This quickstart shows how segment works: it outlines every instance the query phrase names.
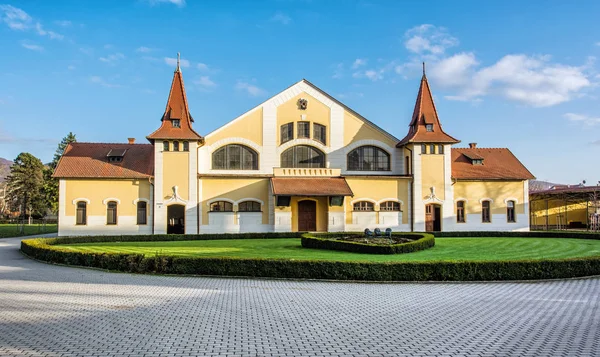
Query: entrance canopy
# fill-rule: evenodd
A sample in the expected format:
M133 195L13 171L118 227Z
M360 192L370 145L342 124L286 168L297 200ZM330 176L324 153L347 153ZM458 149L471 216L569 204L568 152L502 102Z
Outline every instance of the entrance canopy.
M311 178L285 177L275 177L271 179L273 194L279 196L353 196L353 193L345 179L340 177L315 177Z

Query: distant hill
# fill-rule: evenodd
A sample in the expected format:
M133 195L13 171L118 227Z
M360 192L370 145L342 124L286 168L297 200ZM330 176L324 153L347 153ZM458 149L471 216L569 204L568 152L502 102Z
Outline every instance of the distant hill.
M2 158L0 158L0 182L4 182L6 180L6 176L10 173L10 166L11 166L13 162L9 160Z

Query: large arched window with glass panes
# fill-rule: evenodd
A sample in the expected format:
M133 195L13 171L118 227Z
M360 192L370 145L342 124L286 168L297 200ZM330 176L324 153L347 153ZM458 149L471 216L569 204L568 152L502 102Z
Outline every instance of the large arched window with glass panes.
M281 155L281 168L325 168L325 153L314 147L306 145L297 145L285 150Z
M258 153L249 147L238 144L231 144L222 147L213 152L212 157L212 169L217 170L258 170Z
M391 171L390 160L390 156L387 152L380 148L375 146L361 146L351 151L347 156L347 171Z

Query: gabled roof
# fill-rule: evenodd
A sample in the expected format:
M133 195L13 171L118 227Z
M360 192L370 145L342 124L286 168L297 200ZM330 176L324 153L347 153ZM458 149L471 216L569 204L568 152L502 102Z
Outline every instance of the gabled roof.
M451 157L452 177L456 179L478 180L479 179L490 179L523 180L536 178L531 173L514 155L508 148L452 148L451 153ZM483 164L479 165L474 165L471 158L483 159Z
M300 87L301 89L314 97L317 94L321 95L332 102L340 106L344 109L369 126L385 135L394 141L398 140L397 138L361 115L349 107L306 79L303 79L292 85L263 102L224 125L216 129L212 132L206 135L208 137L224 129L236 121L242 118L261 107L270 101L277 101L280 96L282 100L290 98L287 91L293 91L295 87ZM310 93L311 89L314 93Z
M153 162L154 150L152 144L131 144L109 143L70 143L65 150L52 177L61 178L147 178L153 176ZM110 162L107 156L110 151L115 152L123 153L123 157L122 161L116 162Z
M444 132L440 123L433 99L426 76L423 74L411 122L410 122L408 134L396 145L400 147L408 143L459 143L460 141L449 135ZM428 132L426 128L427 123L433 125L433 131Z
M189 111L188 104L181 71L179 68L175 71L165 111L161 120L161 126L154 132L146 137L150 140L153 139L178 139L199 140L203 137L192 129L192 125L193 119ZM180 119L180 128L173 127L171 119Z

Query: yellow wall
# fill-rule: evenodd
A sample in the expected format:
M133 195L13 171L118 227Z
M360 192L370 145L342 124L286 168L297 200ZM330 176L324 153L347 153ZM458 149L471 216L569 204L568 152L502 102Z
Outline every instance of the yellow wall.
M202 178L202 200L200 203L202 206L202 220L203 224L207 224L209 207L207 203L214 199L225 198L236 201L246 198L253 198L258 199L264 202L262 209L262 220L263 224L268 224L268 202L269 182L269 178Z
M346 224L352 224L352 215L353 207L350 201L362 198L368 198L377 201L388 198L396 198L400 200L404 203L401 207L401 211L403 211L402 220L402 224L408 224L408 209L409 201L408 192L410 183L410 179L398 178L369 178L345 177L354 194L354 198L347 197L345 201L345 208L347 213L346 220ZM375 209L378 210L377 206Z
M455 200L462 198L467 199L466 210L466 214L481 213L481 206L480 199L485 198L490 198L494 201L491 204L492 214L501 214L506 213L506 206L505 199L514 198L518 200L516 207L516 214L524 214L524 189L523 181L459 181L454 184L454 196ZM436 185L436 195L438 194Z
M394 147L398 143L387 135L371 126L361 119L360 119L350 112L345 110L344 113L344 145L346 146L356 141L363 140L376 140L381 141L392 147Z
M189 199L189 152L163 152L163 195L162 199L167 199L173 196L173 186L178 186L178 195L185 200Z
M445 198L445 190L444 167L444 155L430 154L422 154L421 156L422 194L424 199L431 194L430 187L435 187L435 195L443 201Z
M247 139L259 145L262 145L262 134L263 130L262 123L263 110L262 107L240 118L221 130L213 134L208 135L205 141L207 145L211 145L220 140L228 138L237 137Z
M327 147L330 143L330 109L325 105L305 92L304 92L300 94L277 107L277 140L278 146L281 142L280 137L280 129L281 125L291 122L294 122L294 138L297 138L297 122L302 121L311 122L310 131L311 139L313 136L313 127L312 123L316 123L327 126ZM303 110L299 109L297 103L300 98L308 99L308 104L307 109ZM301 115L306 115L306 119L301 121Z
M546 225L546 215L548 215L548 224L554 226L558 224L558 216L561 215L560 224L565 225L571 222L580 222L584 224L587 222L588 210L587 202L566 202L563 200L553 199L548 201L548 205L545 200L538 200L530 202L530 208L532 216L531 223L533 225ZM593 212L593 204L591 204L589 212Z
M108 198L116 198L120 200L117 210L118 215L129 216L137 216L137 206L132 202L138 198L144 198L150 200L150 192L151 186L148 180L141 180L125 179L121 180L111 179L99 179L95 180L85 179L66 179L66 203L65 212L66 216L74 216L76 212L76 206L72 201L78 198L85 198L90 200L87 210L87 215L99 216L106 215L106 206L102 201ZM148 216L150 215L150 207L147 208Z

